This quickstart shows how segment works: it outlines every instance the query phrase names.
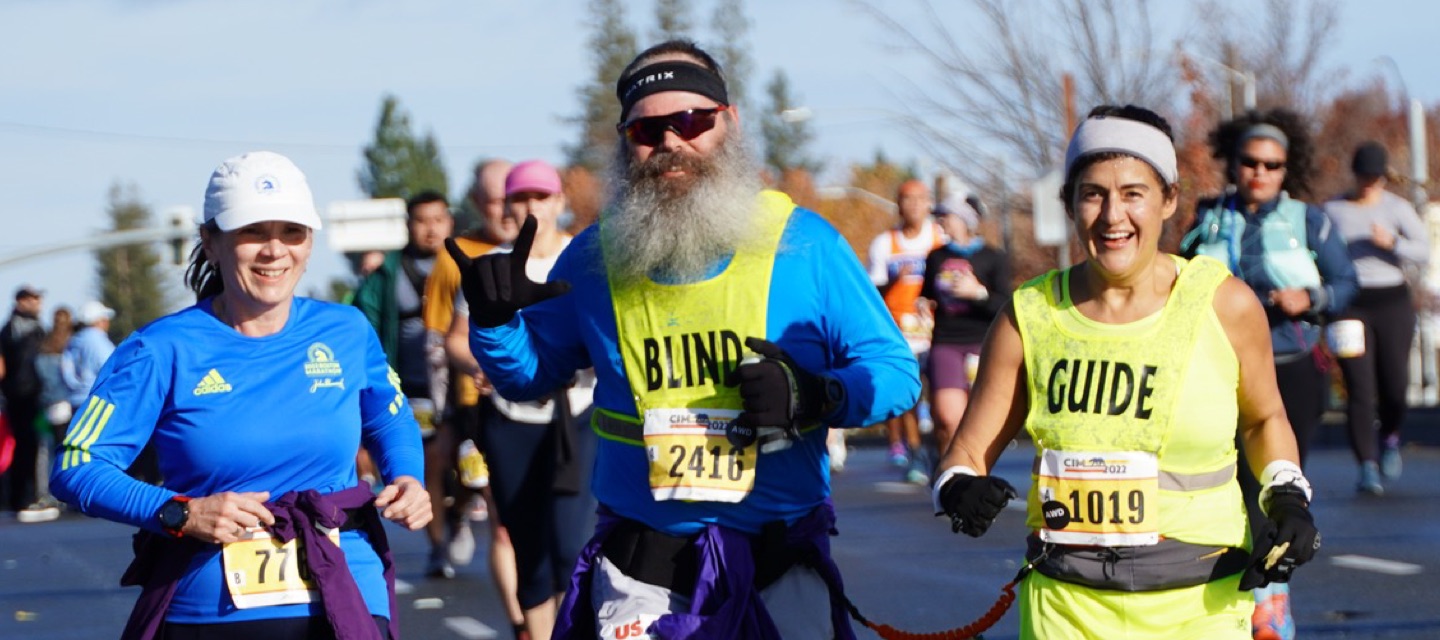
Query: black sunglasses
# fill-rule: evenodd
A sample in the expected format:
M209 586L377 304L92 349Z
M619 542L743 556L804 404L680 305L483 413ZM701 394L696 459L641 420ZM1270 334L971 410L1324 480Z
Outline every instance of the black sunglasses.
M681 139L689 141L714 128L718 114L731 106L727 105L715 108L691 109L666 115L638 118L628 122L616 124L617 131L623 134L632 143L647 146L655 146L663 142L666 131L674 131Z
M1242 156L1238 158L1239 164L1247 168L1254 169L1263 165L1269 171L1278 171L1286 166L1286 161L1265 161L1249 156Z

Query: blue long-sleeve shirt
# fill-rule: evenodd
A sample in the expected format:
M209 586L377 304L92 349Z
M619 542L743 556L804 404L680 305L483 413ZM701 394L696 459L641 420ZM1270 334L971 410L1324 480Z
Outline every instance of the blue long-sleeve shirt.
M50 487L57 497L89 514L160 533L156 514L162 504L177 494L200 498L222 492L269 492L274 499L289 491L336 492L356 485L355 453L362 443L371 451L387 481L402 475L423 478L423 458L418 427L394 380L376 335L358 309L295 297L285 328L267 337L247 337L225 325L212 314L210 298L145 326L125 340L100 370L89 395L75 415L54 464ZM319 603L236 609L228 596L218 544L200 552L179 584L166 619L178 623L206 623L322 614ZM359 531L343 531L340 545L372 615L390 615L380 559ZM155 445L164 486L151 486L124 473L148 441Z
M781 347L809 372L830 374L840 380L846 391L845 402L824 420L830 426L865 426L896 416L915 405L919 392L918 365L850 246L833 227L811 211L795 208L787 222L775 257L768 298L766 338ZM602 256L598 226L583 231L560 257L549 279L571 282L571 292L523 310L508 325L487 329L471 327L471 349L499 393L513 399L534 399L569 381L577 370L594 366L597 378L595 405L616 413L635 416L638 409L623 367L617 339L616 317ZM824 429L814 429L788 450L767 454L750 495L738 503L655 501L650 493L645 448L601 438L592 485L597 499L616 513L675 535L693 535L710 522L754 533L766 522L782 519L794 522L829 496L829 474Z
M1264 268L1265 244L1262 238L1262 225L1257 222L1275 213L1281 200L1277 198L1258 206L1255 212L1241 214L1258 223L1247 224L1239 243L1240 255L1231 262L1238 265L1238 273L1232 266L1232 271L1253 290L1266 310L1271 331L1272 349L1277 356L1282 356L1308 352L1322 340L1320 321L1322 317L1344 310L1354 297L1358 288L1356 272L1344 240L1324 212L1316 206L1306 203L1305 222L1306 242L1321 278L1321 288L1309 290L1312 305L1306 313L1294 318L1285 315L1269 298L1269 294L1279 288ZM1215 205L1215 200L1199 203L1198 210L1204 211ZM1226 196L1227 205L1235 206L1235 196ZM1202 224L1202 217L1197 215L1195 224ZM1194 251L1186 250L1187 257L1193 257Z
M95 326L86 326L74 335L69 341L61 368L62 376L69 391L67 401L73 406L77 407L85 401L103 364L110 358L116 347L110 340L106 332Z

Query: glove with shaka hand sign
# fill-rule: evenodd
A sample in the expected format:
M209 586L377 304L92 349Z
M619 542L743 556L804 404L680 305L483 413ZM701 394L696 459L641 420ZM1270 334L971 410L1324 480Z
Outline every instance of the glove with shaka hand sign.
M492 253L473 259L465 255L453 239L446 239L445 244L447 250L458 266L462 279L462 287L470 312L470 320L477 326L490 329L508 323L518 310L566 293L570 290L570 283L562 281L538 283L527 278L525 267L536 235L537 221L533 215L528 215L524 221L510 253Z

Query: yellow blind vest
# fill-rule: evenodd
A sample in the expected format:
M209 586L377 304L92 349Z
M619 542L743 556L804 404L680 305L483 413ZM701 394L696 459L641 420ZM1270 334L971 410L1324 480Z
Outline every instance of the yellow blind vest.
M1094 322L1076 310L1068 295L1068 272L1054 271L1025 283L1014 295L1014 308L1024 346L1029 398L1026 428L1039 450L1155 453L1159 467L1158 505L1143 505L1156 517L1160 536L1197 544L1241 547L1246 541L1243 503L1235 480L1238 361L1213 308L1213 294L1229 273L1221 262L1202 257L1188 261L1174 256L1180 274L1162 311L1137 322L1116 325ZM1038 531L1044 524L1035 476L1028 502L1027 524ZM1134 505L1106 503L1131 517Z
M724 270L715 277L693 283L661 284L648 279L622 282L611 269L608 278L614 304L622 362L640 415L634 418L606 412L608 418L644 423L644 443L649 458L652 495L658 500L675 499L738 502L753 488L757 447L734 448L725 438L725 427L742 407L738 389L723 383L745 356L743 344L747 337L766 338L768 297L774 260L782 234L794 205L787 195L769 190L761 192L756 223L762 229L756 241L737 250Z

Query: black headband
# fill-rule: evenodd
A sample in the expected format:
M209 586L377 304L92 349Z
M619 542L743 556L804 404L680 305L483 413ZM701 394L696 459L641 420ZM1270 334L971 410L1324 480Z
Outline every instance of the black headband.
M666 91L682 91L698 94L712 99L722 105L729 105L725 83L719 74L692 62L671 60L642 67L631 75L617 82L616 94L621 106L621 123L635 103L647 96Z

